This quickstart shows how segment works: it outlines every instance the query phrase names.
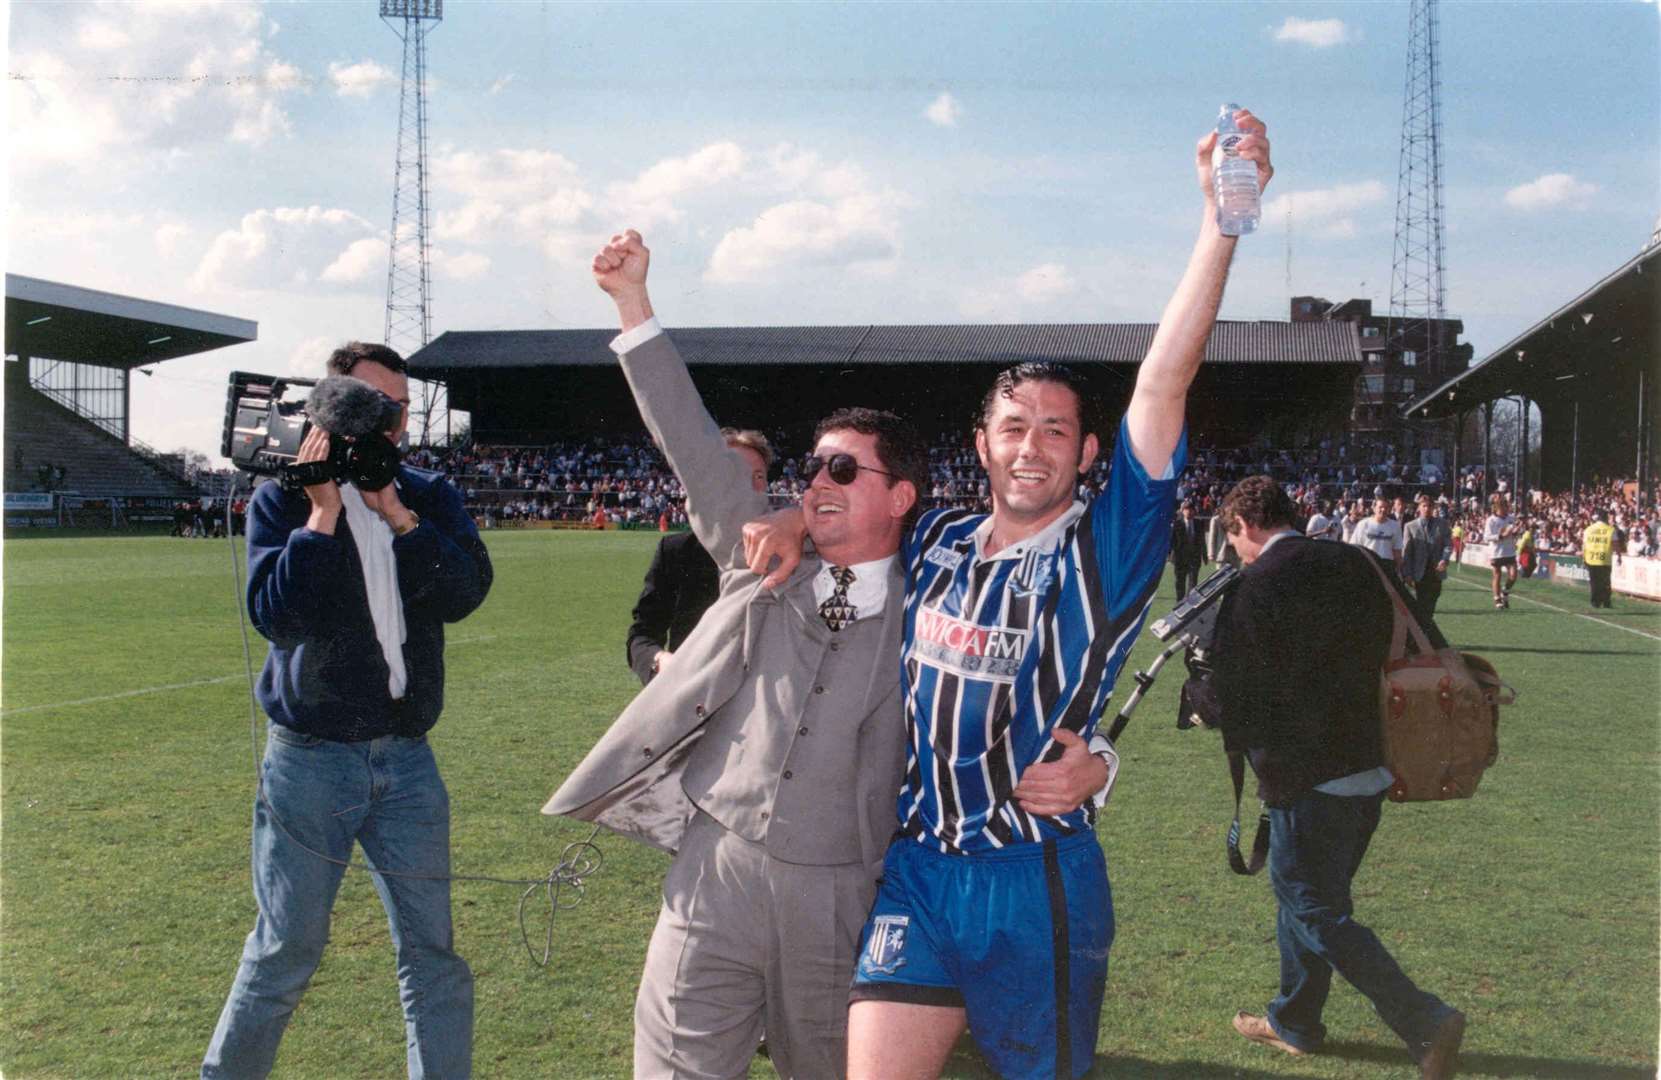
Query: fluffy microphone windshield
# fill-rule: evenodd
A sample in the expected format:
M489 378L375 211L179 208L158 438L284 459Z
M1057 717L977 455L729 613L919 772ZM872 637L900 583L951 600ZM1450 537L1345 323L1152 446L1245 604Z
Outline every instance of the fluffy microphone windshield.
M350 376L332 375L318 381L307 401L306 411L313 423L333 435L354 439L373 434L389 432L397 426L402 413L402 405L366 382Z

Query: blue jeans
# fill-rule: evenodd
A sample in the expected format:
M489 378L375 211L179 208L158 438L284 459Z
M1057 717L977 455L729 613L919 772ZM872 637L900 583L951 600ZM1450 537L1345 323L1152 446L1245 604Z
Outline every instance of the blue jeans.
M1383 1021L1405 1042L1415 1059L1421 1057L1436 1029L1454 1011L1437 997L1419 989L1399 967L1375 934L1353 919L1351 883L1379 821L1383 794L1357 797L1335 796L1313 791L1284 808L1268 808L1271 823L1270 878L1278 904L1277 933L1280 958L1280 994L1268 1005L1267 1018L1281 1039L1308 1053L1319 1049L1327 1031L1321 1020L1334 969L1368 998Z
M255 799L251 873L258 915L200 1072L203 1078L264 1077L271 1071L283 1031L322 955L328 936L330 914L345 868L302 849L295 841L335 859L347 860L356 842L373 868L435 877L372 876L388 915L405 1022L409 1077L460 1078L470 1075L474 982L468 965L454 950L450 909L448 797L427 739L390 736L354 743L324 741L271 724L263 766L265 801Z

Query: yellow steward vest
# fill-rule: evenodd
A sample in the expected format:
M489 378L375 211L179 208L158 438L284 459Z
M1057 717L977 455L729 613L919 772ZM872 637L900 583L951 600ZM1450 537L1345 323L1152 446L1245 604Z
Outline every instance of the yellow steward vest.
M1613 527L1606 523L1595 522L1585 529L1583 536L1583 562L1589 566L1607 566L1611 564L1611 559L1614 531Z

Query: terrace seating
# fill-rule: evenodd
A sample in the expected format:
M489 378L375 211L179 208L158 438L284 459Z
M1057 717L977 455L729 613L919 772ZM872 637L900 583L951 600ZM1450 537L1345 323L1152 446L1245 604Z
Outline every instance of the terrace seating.
M34 390L13 388L6 396L4 488L9 492L39 490L38 469L48 463L65 470L61 489L91 499L115 497L182 500L194 497L195 491L185 483L105 431Z

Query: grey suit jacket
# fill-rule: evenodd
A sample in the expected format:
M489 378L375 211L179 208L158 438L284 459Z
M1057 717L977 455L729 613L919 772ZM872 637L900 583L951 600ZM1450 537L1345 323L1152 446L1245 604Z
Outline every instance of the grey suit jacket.
M742 524L766 511L765 498L752 490L748 466L726 444L703 406L685 366L667 335L658 335L623 357L623 367L646 425L686 487L692 528L721 571L720 596L677 652L674 663L642 690L543 808L543 813L589 821L664 850L675 851L694 808L681 785L681 773L709 718L729 700L744 680L767 680L771 673L750 667L763 635L786 633L806 619L818 617L812 582L821 562L810 554L777 592L766 591L742 563ZM844 715L859 716L856 754L860 767L855 791L822 791L825 800L855 799L862 856L874 879L896 824L895 807L904 767L904 728L899 669L904 583L897 559L890 572L888 600L881 615L884 643L869 677L826 690L843 697Z
M1444 518L1433 518L1428 521L1415 517L1404 526L1404 547L1400 576L1404 582L1416 582L1424 578L1427 572L1439 562L1451 558L1451 527Z

